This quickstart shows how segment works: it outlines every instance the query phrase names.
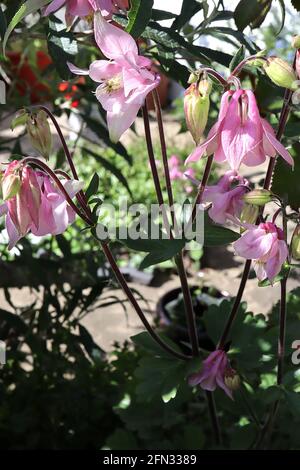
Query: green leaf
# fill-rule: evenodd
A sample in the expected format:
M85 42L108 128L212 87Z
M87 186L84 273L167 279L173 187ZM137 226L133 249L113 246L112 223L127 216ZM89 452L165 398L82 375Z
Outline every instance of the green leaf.
M131 7L128 14L129 21L126 30L129 33L135 38L137 38L142 34L146 27L151 17L153 2L153 0L130 0Z
M285 391L285 395L288 407L294 416L299 418L300 414L300 394L299 392L289 391Z
M183 0L180 14L177 17L172 24L171 28L176 30L180 30L196 13L202 9L202 5L200 3L195 0Z
M54 63L56 69L58 73L63 80L68 80L72 75L66 62L73 62L75 57L78 52L77 42L72 32L66 30L64 24L55 19L55 21L49 21L49 28L47 38L48 46L48 50L51 57Z
M234 12L234 18L237 26L240 31L242 31L249 25L253 28L259 27L263 22L272 4L272 0L241 0L238 4Z
M240 234L229 229L213 223L209 218L207 214L205 214L204 235L204 246L218 246L230 244L240 238Z
M2 9L1 4L0 6L0 37L3 41L7 27L7 24L6 17Z
M240 62L244 59L245 55L245 47L243 44L237 51L230 63L229 68L231 73L235 69Z
M98 175L96 174L98 173L94 173L94 174L92 177L88 187L85 193L85 195L87 199L88 202L90 198L96 194L97 194L99 186L100 180Z
M121 429L116 429L112 435L108 437L105 447L106 449L107 447L111 450L135 450L139 448L138 444L135 437L133 433L127 430Z
M50 2L50 0L28 0L23 3L19 9L15 14L11 20L5 32L3 39L3 44L2 46L3 50L3 54L5 54L6 45L10 35L19 22L23 20L27 15L34 13L44 6Z
M148 254L142 261L140 265L140 269L144 269L148 267L171 259L184 248L186 241L182 238L172 238L174 239L166 238L162 238L164 233L160 232L159 234L160 238L158 239L153 239L149 238L148 234L141 232L140 237L136 239L133 239L129 237L125 239L120 239L121 244L122 243L130 249L143 252L148 252Z
M187 372L187 365L185 361L177 360L173 358L158 358L146 356L140 360L139 365L135 372L135 375L139 383L136 388L136 393L139 401L145 402L150 402L155 399L160 398L163 402L163 399L174 399L180 386L184 385Z
M152 13L151 18L152 19L155 21L161 21L171 19L178 16L174 13L172 13L167 11L156 9L152 9Z
M161 347L151 336L146 330L142 332L130 337L134 344L139 347L143 349L147 352L157 357L164 357L170 360L170 354ZM158 336L169 346L176 351L180 352L180 348L170 339L166 336L160 333Z

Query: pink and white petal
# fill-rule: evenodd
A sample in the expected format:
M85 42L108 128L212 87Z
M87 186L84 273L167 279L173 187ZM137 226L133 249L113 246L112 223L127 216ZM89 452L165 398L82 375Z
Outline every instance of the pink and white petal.
M275 136L274 131L270 125L264 120L262 120L263 130L264 128L264 134L267 139L271 145L276 151L276 152L284 158L287 162L289 164L294 167L294 163L293 159L290 154Z
M6 202L4 202L4 203L0 205L0 216L4 215L8 213L8 207Z
M81 181L77 180L73 180L61 179L61 183L63 184L64 188L67 192L71 199L73 199L78 192L83 189L84 185L85 184Z
M103 84L102 84L97 87L95 94L98 100L102 106L105 111L117 113L121 112L123 107L124 107L126 102L123 88L112 92L108 93Z
M245 154L242 163L250 167L259 165L265 162L266 157L263 146L263 140L261 140L261 141L257 143L255 147L254 147Z
M92 6L89 0L68 0L67 5L67 10L69 15L74 17L76 16L83 17L87 16L91 13L92 9Z
M66 1L67 0L53 0L51 3L42 10L42 14L43 16L47 16L56 11L62 7Z
M267 278L266 267L266 263L263 262L258 260L255 260L253 263L253 267L255 271L257 277L259 281L262 281L266 279Z
M120 74L122 69L119 65L106 60L96 60L91 63L88 73L90 77L90 78L96 82L102 82L103 80L110 79L116 77L116 75Z
M242 235L233 245L235 250L237 254L247 259L260 259L268 253L272 247L273 237L271 233L267 234L263 229L257 228L258 229L251 230Z
M271 281L278 275L284 262L286 261L288 254L288 249L286 244L284 240L278 240L277 244L278 248L276 255L269 259L266 263L265 268L268 279Z
M94 29L95 39L98 46L103 53L106 57L112 59L116 59L121 56L126 56L127 52L131 52L137 56L138 54L138 49L135 41L132 36L121 29L107 22L103 17L99 11L97 11L94 16Z
M218 143L219 135L215 124L210 131L207 138L201 145L197 146L191 154L187 158L185 162L185 165L189 163L190 162L194 162L199 160L204 154L206 151L208 156L212 154L216 149L217 143ZM208 147L210 147L210 151L208 151Z
M82 69L69 62L67 62L67 65L69 69L73 74L80 75L89 75L89 71L90 70Z
M6 229L8 234L9 240L8 249L11 250L22 237L19 233L12 221L10 215L8 214L6 218Z
M140 103L132 103L129 105L124 105L122 109L118 113L112 112L107 112L107 121L109 132L110 138L112 142L118 142L123 133L132 125L136 117L141 106Z

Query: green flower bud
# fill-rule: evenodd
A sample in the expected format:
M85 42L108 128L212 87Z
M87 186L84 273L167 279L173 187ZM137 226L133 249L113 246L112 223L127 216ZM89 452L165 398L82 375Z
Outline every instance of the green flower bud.
M21 187L21 178L19 173L19 169L17 166L13 172L6 175L6 176L2 175L1 181L1 185L2 193L3 200L7 200L17 195Z
M225 371L225 375L224 380L225 384L229 389L233 391L237 390L240 386L241 382L240 377L234 369L228 369Z
M209 96L211 89L211 82L207 78L203 78L197 83L192 83L185 93L184 102L184 108L187 126L197 146L198 145L203 134L207 123L209 108L210 105Z
M292 44L291 42L292 47L296 49L300 48L300 35L297 35L292 37Z
M272 198L272 193L269 191L265 189L256 189L254 190L249 192L244 195L243 198L246 203L251 204L257 206L263 206L268 203L271 202Z
M28 134L30 138L32 146L38 151L39 151L44 158L48 159L51 152L52 144L52 137L50 128L45 111L41 110L38 113L28 116L26 125Z
M292 257L296 260L300 260L300 225L297 225L292 237L291 246Z
M296 85L297 78L296 74L293 68L285 61L280 58L276 57L270 57L264 64L264 69L266 73L273 83L281 87L287 88L293 90L297 90L297 83Z
M192 72L189 77L188 82L189 84L196 83L199 78L199 74L196 72Z
M256 221L259 213L259 206L246 203L243 208L240 217L241 222L244 223L251 224L255 224Z

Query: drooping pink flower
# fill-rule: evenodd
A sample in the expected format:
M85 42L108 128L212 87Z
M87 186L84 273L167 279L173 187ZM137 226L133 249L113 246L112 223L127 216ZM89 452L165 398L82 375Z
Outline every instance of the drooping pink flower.
M203 202L212 202L212 206L208 212L211 219L220 224L224 224L228 220L234 221L239 218L244 205L243 196L247 191L249 184L247 180L241 176L235 171L229 169L216 185L206 187L203 197Z
M181 170L180 169L180 162L179 158L175 155L173 155L169 158L168 162L170 177L171 180L175 180L180 179L183 177L183 174Z
M85 17L89 15L98 9L100 10L103 16L109 16L113 13L117 12L119 8L120 9L124 9L128 8L128 0L53 0L50 4L43 9L43 15L46 16L57 11L59 9L64 6L66 7L66 20L68 24L72 23L75 17Z
M75 218L75 214L73 210L66 201L65 197L45 173L33 170L32 168L17 161L15 161L9 164L3 176L2 184L5 179L14 172L18 172L20 183L16 194L8 198L0 207L0 215L6 215L5 223L9 238L9 249L15 246L18 241L30 231L37 236L42 236L48 234L56 235L65 231L68 225L72 223ZM82 187L82 183L74 180L60 179L71 199Z
M283 231L273 223L269 222L265 223L262 223L257 226L248 226L249 229L233 244L236 253L244 258L254 260L254 268L258 279L261 281L267 278L272 282L279 273L283 264L286 260L288 255L288 248L284 238Z
M201 371L190 376L188 382L192 386L200 385L201 388L208 391L214 391L218 387L222 388L228 396L232 399L232 392L226 384L225 381L227 371L230 372L231 368L225 351L219 349L211 353L203 362L203 367Z
M94 29L96 42L104 55L111 60L96 60L90 66L89 71L79 69L72 64L68 64L72 73L89 75L92 79L100 84L96 90L96 96L102 106L107 112L107 122L111 140L114 142L118 141L122 134L131 126L135 119L139 110L144 103L145 99L149 92L155 88L159 83L159 76L151 71L151 60L138 54L138 49L134 40L129 34L106 21L102 16L100 12L96 12L94 16Z
M242 163L248 166L255 166L265 162L266 156L275 157L278 152L290 165L293 165L293 159L289 153L285 148L277 139L273 129L267 121L260 117L255 97L251 90L239 90L233 91L231 90L224 93L222 97L221 102L218 120L209 131L207 139L193 151L191 155L187 158L186 163L199 160L206 153L208 156L214 154L216 162L223 162L227 161L232 169L237 171Z
M17 161L12 161L7 167L3 175L2 184L5 187L6 180L11 178L13 175L19 179L18 188L15 194L11 197L8 195L7 200L1 207L1 215L5 212L8 213L6 222L8 233L12 233L12 227L14 227L20 238L26 234L30 229L32 227L38 228L38 217L41 200L39 186L35 172L29 166L25 166Z

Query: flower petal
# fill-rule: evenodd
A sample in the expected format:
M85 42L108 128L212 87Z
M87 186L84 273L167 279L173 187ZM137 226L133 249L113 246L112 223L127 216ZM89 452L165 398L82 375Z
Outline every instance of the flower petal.
M99 11L97 11L94 16L94 29L95 39L98 46L103 53L106 57L112 59L117 59L126 56L126 54L130 52L137 56L138 56L138 49L135 41L132 36L127 33L121 29L107 22L103 17Z

